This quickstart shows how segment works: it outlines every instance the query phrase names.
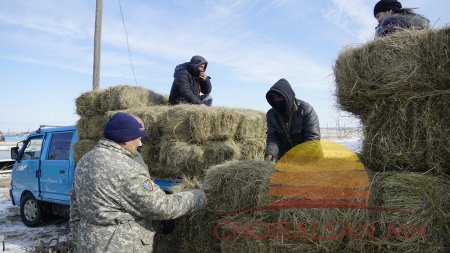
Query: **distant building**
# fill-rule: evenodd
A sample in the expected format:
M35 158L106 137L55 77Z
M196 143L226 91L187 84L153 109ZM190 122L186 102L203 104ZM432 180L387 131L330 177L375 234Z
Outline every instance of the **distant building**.
M5 137L3 133L0 131L0 141L5 141Z

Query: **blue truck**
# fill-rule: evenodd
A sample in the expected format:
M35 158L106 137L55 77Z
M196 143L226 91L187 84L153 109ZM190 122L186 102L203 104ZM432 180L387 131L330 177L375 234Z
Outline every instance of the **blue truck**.
M11 159L15 160L11 173L11 185L10 194L13 205L20 205L20 215L24 224L30 227L35 227L43 224L54 216L59 216L67 218L69 216L70 192L76 167L76 163L73 159L73 145L78 141L76 126L68 126L64 127L41 127L11 149ZM163 190L170 191L170 187L180 181L169 179L153 179Z

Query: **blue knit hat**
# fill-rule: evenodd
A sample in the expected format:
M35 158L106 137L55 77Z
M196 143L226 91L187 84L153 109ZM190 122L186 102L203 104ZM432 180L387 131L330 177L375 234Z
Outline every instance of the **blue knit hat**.
M118 112L111 117L106 124L104 128L104 137L115 142L120 143L130 141L136 139L145 135L145 130L143 126L132 116L126 113Z

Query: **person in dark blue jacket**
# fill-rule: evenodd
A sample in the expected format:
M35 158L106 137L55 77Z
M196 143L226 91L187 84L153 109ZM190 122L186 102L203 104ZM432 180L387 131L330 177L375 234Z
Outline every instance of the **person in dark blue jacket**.
M270 161L278 160L289 150L299 144L307 142L321 139L319 122L318 117L312 106L306 102L295 98L295 94L289 82L285 79L279 79L270 89L266 95L267 102L273 107L266 114L268 127L267 132L265 155L265 160Z
M374 7L374 17L378 20L379 24L376 28L376 32L375 37L384 37L390 34L406 29L424 29L429 28L429 20L421 15L415 13L412 8L403 8L401 3L396 0L380 0Z
M174 73L174 79L169 98L170 104L188 103L193 104L203 104L211 106L212 104L212 98L210 94L212 88L210 80L211 78L205 73L208 63L204 57L196 55L192 57L190 61L176 66ZM204 95L200 95L201 92Z

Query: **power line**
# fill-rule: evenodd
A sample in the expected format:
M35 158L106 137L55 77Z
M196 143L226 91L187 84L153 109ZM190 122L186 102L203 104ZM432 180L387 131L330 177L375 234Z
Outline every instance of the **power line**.
M126 27L123 13L120 0L118 0L118 2L120 10L122 20L126 37L127 46L128 52L129 57L130 65L135 82L135 85L138 86L137 81L135 74L134 66L133 64L131 52L129 44L127 28Z

